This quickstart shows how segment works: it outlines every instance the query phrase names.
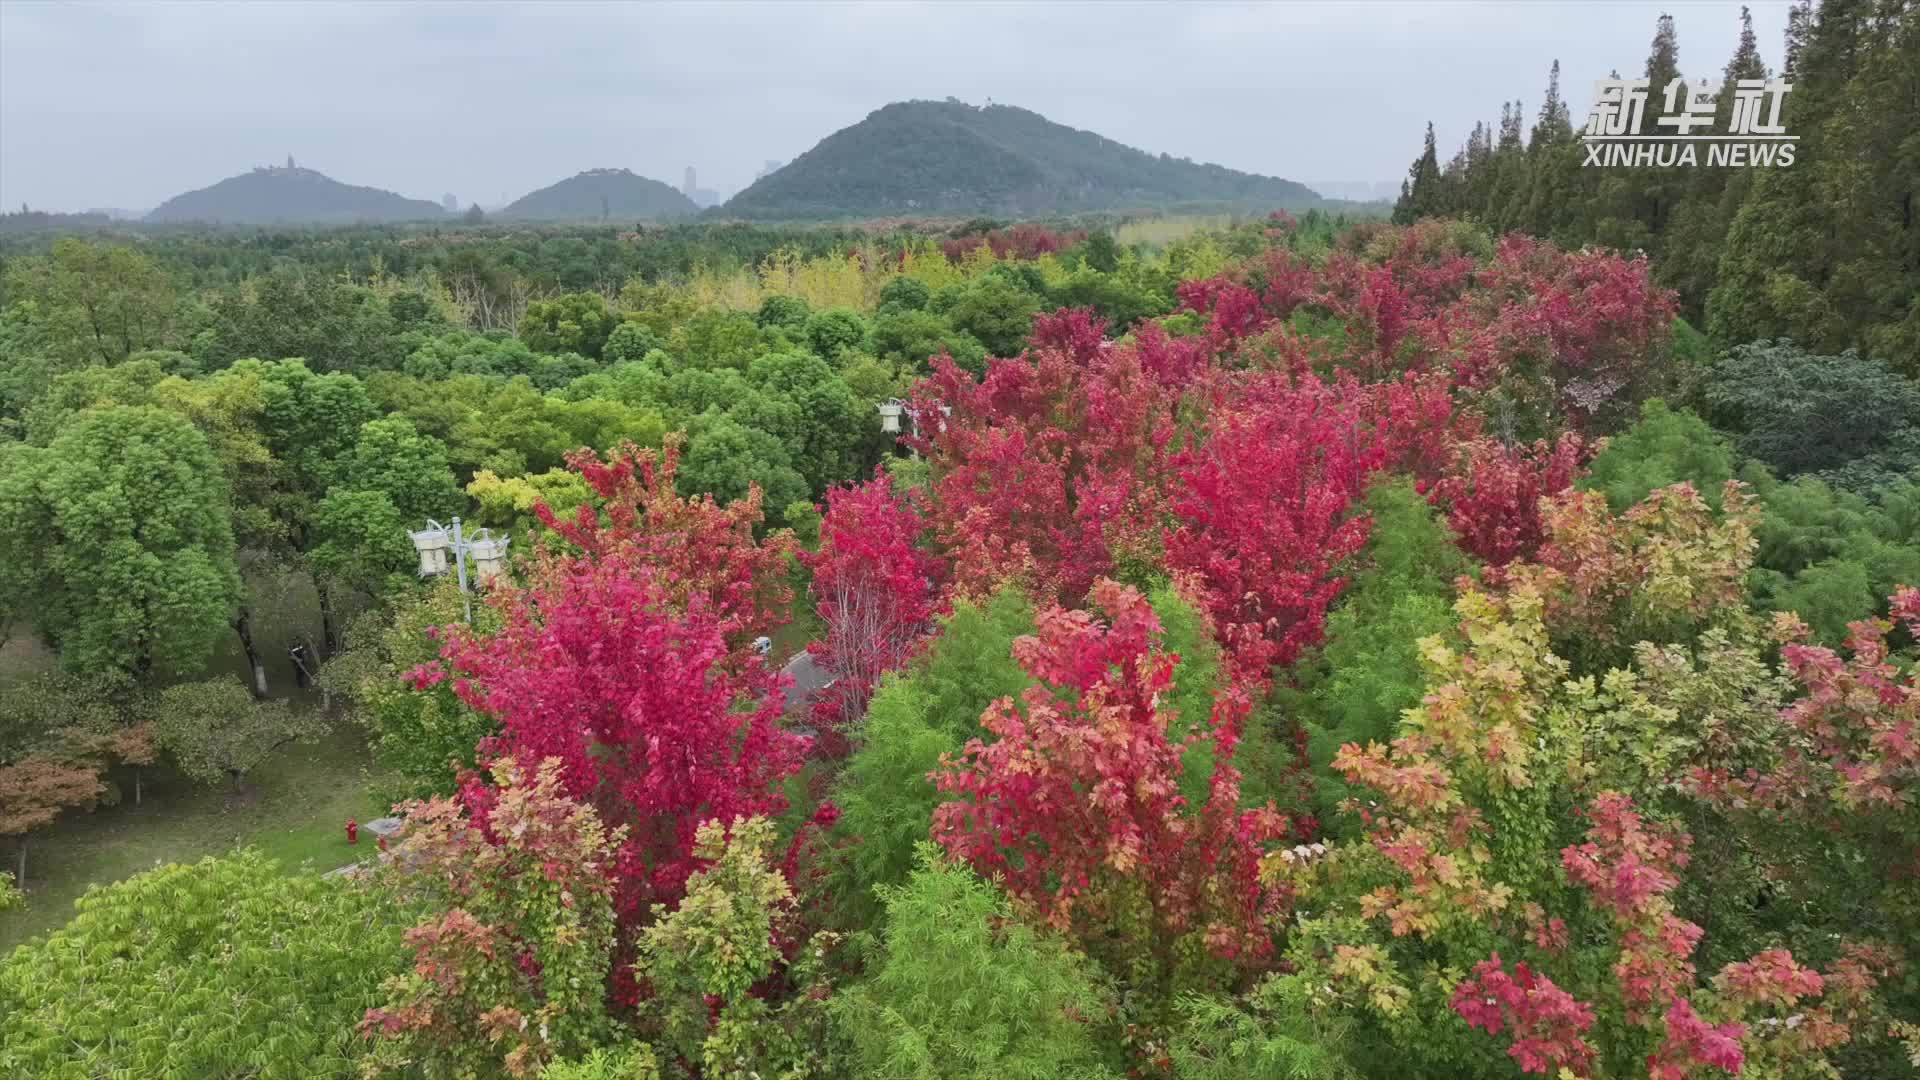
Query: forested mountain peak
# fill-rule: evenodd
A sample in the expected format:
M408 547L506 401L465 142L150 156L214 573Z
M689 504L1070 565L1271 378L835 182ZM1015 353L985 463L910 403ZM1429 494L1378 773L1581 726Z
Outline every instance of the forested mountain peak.
M148 221L259 224L298 222L337 223L431 220L445 216L442 207L432 201L412 199L381 189L342 183L316 170L297 166L290 157L286 166L262 166L203 188L169 198L147 216Z
M832 134L790 164L756 181L724 206L726 215L762 218L801 218L926 212L1028 214L1187 204L1263 209L1309 206L1320 201L1316 192L1294 182L1142 151L1098 134L1061 125L1025 108L995 104L977 106L950 98L944 101L916 100L887 104L856 124Z
M692 215L699 208L683 193L665 183L636 174L625 168L594 168L525 195L500 212L505 217L550 220L570 220L618 218L665 218Z

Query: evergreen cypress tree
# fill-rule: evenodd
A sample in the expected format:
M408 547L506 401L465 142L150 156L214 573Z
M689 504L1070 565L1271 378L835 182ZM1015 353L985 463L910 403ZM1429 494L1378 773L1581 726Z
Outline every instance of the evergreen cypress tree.
M1591 244L1649 251L1659 280L1680 293L1685 314L1703 321L1720 347L1764 337L1790 337L1827 353L1855 347L1920 373L1920 107L1920 5L1911 0L1804 0L1788 11L1781 79L1790 84L1782 119L1797 140L1794 166L1709 167L1703 152L1698 168L1586 169L1554 62L1544 100L1523 146L1520 102L1503 103L1497 137L1480 124L1443 172L1430 133L1396 204L1396 222L1439 214L1463 215L1502 231L1518 229L1569 247ZM1680 76L1676 22L1660 16L1644 68L1650 84L1641 132L1665 135L1666 86ZM1748 12L1743 10L1738 46L1723 70L1714 133L1728 134L1736 83L1769 77Z
M1442 184L1433 125L1428 121L1422 153L1412 164L1393 213L1393 222L1405 224L1443 212Z

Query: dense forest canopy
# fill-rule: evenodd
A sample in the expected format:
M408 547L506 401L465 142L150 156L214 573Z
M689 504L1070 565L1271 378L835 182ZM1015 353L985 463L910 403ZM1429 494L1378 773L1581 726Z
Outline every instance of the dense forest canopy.
M1733 57L1688 59L1679 33L1692 25L1662 15L1642 72L1652 85L1644 126L1651 132L1665 100L1660 90L1676 76L1721 88L1716 101L1723 122L1732 106L1736 81L1777 77L1790 83L1781 123L1798 137L1796 164L1783 168L1586 168L1576 132L1587 120L1570 114L1558 64L1531 128L1521 102L1503 103L1499 125L1478 124L1455 156L1441 164L1431 130L1395 209L1396 220L1460 215L1499 231L1524 231L1569 248L1589 244L1650 253L1658 281L1678 292L1686 314L1721 346L1784 336L1824 352L1858 349L1920 372L1920 86L1920 33L1912 0L1803 0L1791 10L1783 63L1777 72L1766 68L1748 17Z
M1875 91L1916 39L1913 6L1834 0L1796 15L1789 43L1807 178L1560 170L1574 132L1556 91L1530 138L1516 107L1453 168L1420 157L1394 223L1311 210L1208 219L921 220L810 228L713 223L55 231L0 244L0 688L0 936L0 1073L10 1076L729 1078L1412 1078L1911 1079L1920 1064L1920 356L1911 347L1913 260L1896 213L1912 113ZM318 807L356 783L390 815L241 832L273 782ZM218 807L218 833L102 875L100 849L142 848L197 798ZM1802 239L1753 232L1776 223L1848 233L1817 260ZM1675 25L1661 21L1652 68L1678 70Z

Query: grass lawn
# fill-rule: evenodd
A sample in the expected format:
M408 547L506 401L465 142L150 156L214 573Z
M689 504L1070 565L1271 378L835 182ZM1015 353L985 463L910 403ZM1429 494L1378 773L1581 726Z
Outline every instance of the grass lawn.
M237 798L228 789L199 787L166 769L148 769L141 806L132 805L130 776L115 775L126 795L120 803L87 813L69 813L54 824L31 835L25 909L0 914L0 952L65 923L72 916L72 903L91 884L113 882L165 862L186 862L251 844L277 859L290 871L322 872L373 852L373 837L363 831L358 846L346 845L343 826L349 816L364 822L385 812L360 729L342 720L318 744L290 746L254 770L245 793ZM11 845L2 845L7 869L12 870Z

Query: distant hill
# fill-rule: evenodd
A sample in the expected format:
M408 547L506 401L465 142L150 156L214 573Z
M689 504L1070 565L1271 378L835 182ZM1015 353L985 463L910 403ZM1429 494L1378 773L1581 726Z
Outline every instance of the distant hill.
M388 191L338 182L314 170L290 165L286 167L262 167L171 198L146 215L147 222L205 222L242 224L383 222L437 220L448 216L437 202L407 198Z
M688 216L700 209L686 195L662 182L640 176L625 169L600 168L586 171L524 196L500 210L498 217L537 220L657 219Z
M1299 183L1140 151L1091 132L1066 127L1025 109L1001 105L979 107L952 100L892 103L826 138L791 163L756 180L721 208L722 215L766 219L944 213L979 213L1018 216L1187 205L1256 210L1309 207L1322 201L1316 193Z

